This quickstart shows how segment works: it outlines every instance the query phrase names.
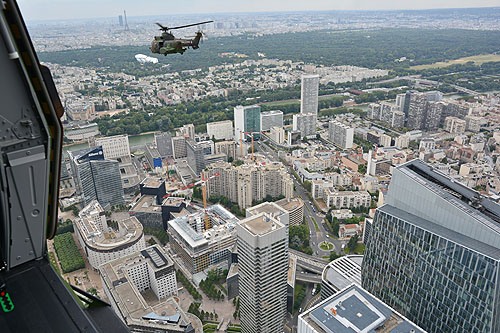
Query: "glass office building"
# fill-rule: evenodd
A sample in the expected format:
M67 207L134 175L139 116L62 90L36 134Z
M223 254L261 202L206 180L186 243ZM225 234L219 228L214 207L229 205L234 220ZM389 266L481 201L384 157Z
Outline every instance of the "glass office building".
M241 132L259 132L261 131L260 125L261 125L260 121L261 107L257 105L247 106L243 106L239 105L234 108L235 135L235 140L239 142ZM250 134L246 134L248 135L243 135L243 139L247 141L251 140ZM260 135L259 133L255 133L254 136L255 140L259 139Z
M428 332L500 332L500 206L463 185L453 182L446 176L420 161L416 160L395 169L385 205L377 209L367 243L362 266L362 286Z
M102 206L111 205L111 206L124 205L123 190L120 173L119 165L118 161L105 159L103 154L102 147L100 147L78 151L68 152L70 159L71 169L77 193L82 196L84 205L86 205L96 199Z

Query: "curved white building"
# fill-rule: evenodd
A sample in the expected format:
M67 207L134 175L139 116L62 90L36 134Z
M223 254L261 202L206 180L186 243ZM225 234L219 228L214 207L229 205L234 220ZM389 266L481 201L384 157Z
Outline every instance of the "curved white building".
M142 224L138 221L136 217L130 217L124 220L118 221L118 230L115 230L108 225L104 211L102 207L95 199L81 211L78 218L74 220L75 231L79 241L92 267L96 269L103 264L141 250L145 248L145 243Z
M346 255L332 261L327 265L325 267L322 274L321 293L321 299L324 300L347 287L353 283L355 283L361 286L361 266L363 259L363 255Z

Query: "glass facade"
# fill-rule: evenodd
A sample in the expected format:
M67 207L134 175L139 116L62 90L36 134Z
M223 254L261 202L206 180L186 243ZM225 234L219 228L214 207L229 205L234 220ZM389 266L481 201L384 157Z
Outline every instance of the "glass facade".
M490 247L481 247L478 241L479 251L472 250L475 246L470 246L475 240L459 235L455 239L450 232L439 232L440 228L428 228L432 223L386 205L377 210L367 242L362 267L362 286L412 321L429 332L500 332L499 319L500 298L499 281L499 269L500 263L498 253Z
M244 128L246 132L260 132L260 116L261 110L260 106L246 106L244 109ZM260 134L255 133L257 134L254 134L254 140L259 138ZM246 139L249 140L251 139Z

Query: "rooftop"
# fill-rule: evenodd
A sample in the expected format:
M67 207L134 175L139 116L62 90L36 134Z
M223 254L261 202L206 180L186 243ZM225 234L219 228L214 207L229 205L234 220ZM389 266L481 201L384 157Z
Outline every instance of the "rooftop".
M238 264L236 263L231 264L231 265L226 278L227 279L231 278L233 276L238 274Z
M287 212L285 209L273 202L264 202L262 203L257 205L250 208L246 209L247 214L254 215L256 215L262 212L271 215L275 217L281 216L282 214L286 214Z
M173 297L169 297L159 300L151 289L140 292L132 279L128 276L128 268L132 268L145 261L155 275L160 275L173 270L173 262L170 258L158 245L154 245L143 250L107 263L101 266L99 270L105 284L116 304L121 315L124 319L127 325L147 326L157 329L164 329L167 327L174 332L184 332L184 329L190 325L196 327L199 323L188 314L184 312Z
M230 120L221 120L223 121L219 121L207 123L207 125L213 125L222 124L226 124L230 123L232 126L232 121Z
M329 263L324 269L322 275L322 279L323 283L327 283L333 290L341 290L354 283L361 285L361 267L363 256L361 255L345 255Z
M207 208L207 213L211 222L212 228L204 231L204 211L200 211L192 214L179 216L172 220L168 221L169 233L173 231L182 238L183 241L193 249L203 245L218 241L225 237L231 237L235 232L235 225L240 220L220 205L214 205Z
M141 183L143 186L151 188L156 188L160 187L163 182L164 181L160 178L152 177L146 177Z
M130 210L132 211L139 212L147 212L154 213L152 212L161 213L161 206L156 205L156 196L152 195L143 195Z
M278 221L264 213L260 213L254 216L248 217L241 222L241 226L248 230L251 234L258 236L262 236L267 234L284 226L276 222Z
M86 245L97 250L109 250L135 242L143 235L143 225L134 217L130 217L124 220L118 221L118 231L108 227L102 206L95 200L94 200L81 211L78 218L73 221L75 225Z
M354 283L341 291L322 302L300 315L299 320L305 321L314 328L316 332L325 333L332 333L377 332L399 332L403 333L418 332L425 332L417 326L359 286Z
M303 206L303 202L301 198L297 197L296 197L289 200L285 199L282 199L275 202L276 204L280 206L286 210L290 212L302 206Z
M264 115L264 116L266 115L270 115L283 114L283 112L279 110L271 110L269 111L265 111L261 112L261 116Z

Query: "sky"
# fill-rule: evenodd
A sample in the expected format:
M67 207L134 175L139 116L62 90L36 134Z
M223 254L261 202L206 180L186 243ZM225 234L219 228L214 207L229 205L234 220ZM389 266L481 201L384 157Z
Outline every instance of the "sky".
M24 19L28 21L39 20L115 17L125 9L128 16L139 16L181 14L196 14L250 12L297 11L338 10L384 10L407 9L456 8L500 6L500 0L368 0L285 0L160 0L18 0Z

